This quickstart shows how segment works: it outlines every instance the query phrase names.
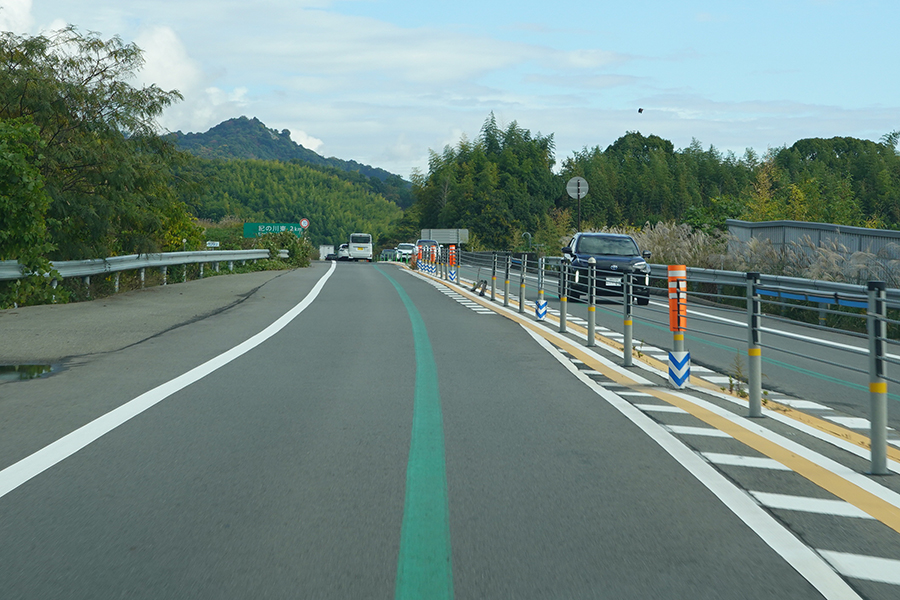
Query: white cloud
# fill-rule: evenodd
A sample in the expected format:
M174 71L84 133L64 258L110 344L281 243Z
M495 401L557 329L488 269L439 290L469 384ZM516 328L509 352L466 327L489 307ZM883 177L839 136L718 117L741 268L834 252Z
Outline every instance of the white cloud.
M309 135L301 130L293 129L289 129L292 141L310 150L317 151L324 143L323 141Z
M34 20L32 16L32 0L3 0L0 3L0 31L9 31L18 34L24 34L30 32L34 24Z
M189 57L186 48L173 30L167 27L154 27L143 31L134 42L143 50L145 63L139 75L141 82L147 84L152 83L165 90L176 89L180 91L193 90L202 85L204 75L198 63Z

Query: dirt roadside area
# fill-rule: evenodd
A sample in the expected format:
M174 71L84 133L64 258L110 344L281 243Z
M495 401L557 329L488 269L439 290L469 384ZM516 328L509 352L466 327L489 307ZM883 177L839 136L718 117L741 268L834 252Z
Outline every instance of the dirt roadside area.
M128 292L93 301L60 305L49 305L0 310L0 365L51 364L73 357L118 350L137 343L183 324L207 317L242 302L267 282L285 273L285 271L265 271L253 273L221 276Z

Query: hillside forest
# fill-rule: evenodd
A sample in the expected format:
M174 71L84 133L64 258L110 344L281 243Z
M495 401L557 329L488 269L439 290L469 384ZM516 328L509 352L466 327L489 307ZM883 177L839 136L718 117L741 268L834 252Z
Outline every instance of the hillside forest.
M695 142L681 149L659 136L629 131L608 145L585 148L557 164L553 134L533 133L516 122L500 125L492 113L472 138L430 153L427 172L414 171L408 181L377 168L334 158L325 158L292 142L288 131L272 131L256 119L244 117L228 120L204 134L159 134L158 116L181 97L177 91L131 85L144 62L140 48L115 37L108 39L70 27L52 34L29 37L0 32L0 260L17 260L38 276L50 269L49 261L200 248L206 239L232 239L243 221L296 222L305 217L312 223L305 236L313 245L341 243L354 231L370 231L381 248L416 239L421 228L469 228L471 249L522 249L531 241L556 254L562 238L576 229L622 228L671 223L705 232L721 231L727 218L751 220L793 219L900 230L900 158L896 149L900 133L891 131L877 141L843 137L804 140L758 155L749 149L740 156ZM574 175L585 177L591 189L579 206L565 193L565 182Z

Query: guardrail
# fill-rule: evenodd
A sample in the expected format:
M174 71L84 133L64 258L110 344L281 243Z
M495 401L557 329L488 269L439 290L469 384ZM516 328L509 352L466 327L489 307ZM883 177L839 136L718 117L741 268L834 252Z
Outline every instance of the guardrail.
M228 263L229 269L233 269L234 262L269 258L269 249L253 249L247 250L196 251L173 252L155 254L127 255L106 258L74 261L52 261L51 265L63 279L74 277L88 277L96 275L149 268L167 269L167 267L194 264L218 264L224 262ZM20 279L26 276L21 265L16 261L0 261L0 282ZM288 258L288 250L279 250L280 258Z
M692 334L730 340L747 347L747 390L737 390L748 399L748 417L762 417L762 353L792 356L821 363L824 372L836 373L838 369L869 376L871 474L887 474L887 386L900 380L886 375L887 364L900 365L897 336L900 331L900 289L887 289L883 282L874 281L860 285L751 273L685 268L685 291L692 307L708 307L720 313L704 314L694 311L689 318ZM535 320L544 321L548 312L545 294L558 297L558 326L561 333L567 332L568 297L573 280L567 263L558 257L518 257L506 252L459 252L455 264L450 266L446 249L423 270L487 296L491 301L518 304L518 313L524 313L526 304L533 306ZM665 326L675 333L670 320L672 314L682 314L683 306L672 310L668 265L652 265L647 281L642 273L638 282L632 273L590 271L589 281L577 284L588 305L587 345L594 345L593 320L598 291L618 290L615 296L603 296L604 303L620 306L623 318L623 366L632 366L634 329L644 323ZM665 301L642 305L639 320L634 317L635 285L640 289L649 284L650 297ZM830 340L836 333L860 341L855 345ZM798 334L790 331L800 326L822 335ZM511 279L518 279L519 291L517 297L510 293ZM679 337L675 334L672 351L678 351ZM888 334L888 327L894 331L894 340ZM468 282L463 279L462 270L468 275ZM823 358L834 353L839 358Z

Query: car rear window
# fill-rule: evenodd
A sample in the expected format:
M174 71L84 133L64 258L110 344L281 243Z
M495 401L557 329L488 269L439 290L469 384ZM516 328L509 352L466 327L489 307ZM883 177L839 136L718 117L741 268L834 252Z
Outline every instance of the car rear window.
M580 238L576 251L583 254L602 255L635 256L639 254L636 244L629 238L614 238L585 236Z

